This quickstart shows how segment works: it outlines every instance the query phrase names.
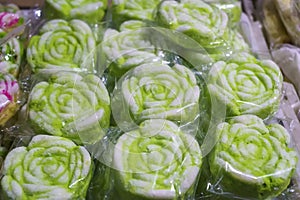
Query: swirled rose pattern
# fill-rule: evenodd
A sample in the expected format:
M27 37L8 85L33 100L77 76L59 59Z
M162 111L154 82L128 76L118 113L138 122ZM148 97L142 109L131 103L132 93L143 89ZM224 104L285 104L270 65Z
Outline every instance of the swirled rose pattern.
M29 101L29 119L35 128L45 133L69 138L78 143L92 143L97 141L103 137L104 133L104 129L108 127L110 122L110 98L104 85L98 77L92 74L82 75L72 72L60 72L51 77L48 82L42 81L35 85L30 94Z
M134 30L128 30L119 32L113 29L109 29L105 32L102 44L102 48L105 56L105 63L109 69L112 74L118 77L120 77L129 70L139 65L154 61L162 60L155 54L155 47L142 35L144 35L143 31L140 26L140 29Z
M38 35L33 36L30 40L27 50L27 60L31 67L34 73L44 69L58 70L93 71L95 68L95 61L96 42L92 31L88 24L83 21L75 19L70 21L66 21L61 19L47 21L42 27Z
M44 15L49 19L59 19L57 18L68 20L76 19L80 19L85 21L91 24L95 24L100 22L103 18L105 14L105 12L107 8L107 2L109 1L103 0L49 0L45 0L45 7L47 7L48 8L44 10Z
M179 127L172 122L167 120L155 119L145 121L140 125L139 129L133 130L122 135L118 140L114 150L114 158L113 163L116 170L116 177L119 184L119 189L134 195L151 198L166 199L173 199L177 197L182 196L193 186L197 178L200 168L202 164L202 160L200 148L196 140L191 136L180 131Z
M165 1L161 3L157 11L156 20L162 25L173 30L178 31L185 34L200 43L204 48L210 52L214 52L218 48L227 46L225 41L228 37L228 29L227 31L228 19L226 13L213 6L208 4L203 1L194 1L186 1L182 2L172 1Z
M31 200L38 199L85 199L86 192L92 175L92 160L87 150L83 147L77 146L70 140L55 136L39 135L34 137L33 138L27 147L18 147L9 152L9 153L5 159L3 171L4 176L1 181L1 184L4 191L8 198L13 199Z
M278 109L280 101L283 78L279 68L275 63L270 60L264 60L260 61L246 53L233 55L233 58L225 62L224 61L220 61L214 64L209 72L208 87L211 97L216 99L227 107L227 116L235 116L243 114L253 114L262 118L266 118L273 115Z
M197 84L195 76L191 70L182 65L176 64L172 67L164 64L154 63L140 65L127 73L120 82L121 83L119 88L122 97L118 100L124 100L124 103L128 109L134 121L138 123L148 119L167 119L173 121L185 123L192 121L198 116L198 106L200 91L199 87ZM125 121L129 119L124 118L119 120ZM119 104L123 102L116 101L115 103Z
M241 115L234 118L227 123L223 123L219 124L216 131L217 142L212 152L209 156L210 160L210 168L213 175L221 180L218 181L226 191L241 195L245 197L251 197L261 199L265 199L276 196L282 192L288 185L291 177L296 167L297 161L297 156L295 151L287 146L290 144L290 137L285 128L278 124L264 125L263 120L254 115Z

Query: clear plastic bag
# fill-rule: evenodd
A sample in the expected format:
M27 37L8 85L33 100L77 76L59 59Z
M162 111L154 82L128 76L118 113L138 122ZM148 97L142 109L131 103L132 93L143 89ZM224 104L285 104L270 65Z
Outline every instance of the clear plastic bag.
M281 20L282 20L289 35L293 44L298 46L300 45L300 41L298 37L300 31L298 27L299 27L299 6L297 1L291 1L293 0L289 1L275 1L275 4L279 14L281 16Z
M258 29L251 27L252 23L241 22L242 37L240 29L227 23L222 43L205 45L212 41L198 42L204 40L189 34L181 30L187 28L185 23L180 24L184 28L176 30L156 22L155 14L163 3L178 4L192 2L198 4L194 1L187 0L182 2L174 1L163 2L151 12L151 18L143 21L131 20L119 25L113 18L114 6L109 7L105 18L92 23L91 29L97 45L85 59L95 58L94 67L92 71L52 68L39 70L33 74L22 75L27 96L25 105L19 114L17 122L5 132L4 136L12 136L5 153L18 151L19 147L31 151L33 137L55 137L50 149L55 148L59 141L73 139L74 148L81 149L89 159L81 159L90 163L89 169L84 171L86 176L69 175L73 179L62 187L59 181L54 183L58 190L49 190L49 185L43 183L45 189L52 193L62 191L66 198L115 200L116 199L230 199L236 198L253 199L268 197L293 198L297 195L296 160L298 156L293 149L296 141L293 136L290 144L285 129L279 125L291 119L279 120L273 117L277 112L282 88L282 78L276 67L268 61L261 61L250 55L252 51L257 58L268 52L260 51L261 41L256 38ZM218 74L210 71L217 62L240 66L240 71L231 70L230 78L222 77L234 89L245 96L256 94L263 99L262 92L266 88L273 88L276 95L266 99L268 103L265 110L260 112L265 121L254 116L239 116L245 113L237 113L238 117L228 115L226 106L215 97L208 88L210 76ZM269 151L263 151L269 144L259 146L253 141L264 141L264 137L282 147L282 151L275 148L274 152L286 152L286 156L281 160L291 164L277 167L266 165L271 170L258 175L254 181L249 181L248 171L243 170L252 163L250 171L265 160L258 155L269 155ZM238 158L232 163L228 159L220 166L215 161L224 152L221 147L226 145L229 137L221 127L230 126L236 127L236 123L240 124L237 129L232 128L236 136L245 135L251 139L253 130L257 135L250 144L244 144L241 138L235 146L242 146L236 152L243 154L241 163L246 163L244 168L235 168L235 163L240 163ZM219 8L212 6L214 11L222 16L240 2L234 1L222 1ZM237 98L225 102L244 105L247 109L262 107L256 101L252 102ZM104 103L100 100L108 96L112 102L101 110L111 110L104 118L98 105ZM31 32L31 36L38 34L45 21L41 19ZM45 166L46 171L53 172L57 165L54 161ZM44 160L58 158L53 154L41 153ZM54 130L54 134L59 134L70 139L58 139L46 130ZM70 166L77 172L83 169L66 164L61 166L68 171ZM99 82L106 92L96 92ZM1 169L1 178L8 175L8 170ZM276 69L274 73L268 73L261 68ZM208 27L214 33L223 27ZM240 185L239 190L232 186L232 180ZM87 141L91 135L97 135L96 140ZM67 155L74 156L67 148L63 148ZM285 173L279 168L289 166ZM246 37L248 44L244 46L244 36L250 36ZM235 54L239 58L235 61L231 56ZM102 127L101 119L105 120L106 126ZM279 181L277 176L282 176L285 181ZM57 133L62 130L67 130L65 134ZM293 129L285 125L288 132ZM32 172L36 173L36 168L32 166ZM234 21L239 19L226 16ZM271 185L270 177L275 181ZM2 194L10 190L3 189ZM26 193L22 198L31 195ZM76 146L83 143L84 147ZM37 51L43 48L35 47ZM276 105L270 103L273 99ZM255 181L260 183L253 186ZM196 12L188 11L192 15ZM27 64L27 71L31 70ZM10 155L6 162L10 162ZM39 158L32 156L33 160ZM251 150L257 150L255 154Z

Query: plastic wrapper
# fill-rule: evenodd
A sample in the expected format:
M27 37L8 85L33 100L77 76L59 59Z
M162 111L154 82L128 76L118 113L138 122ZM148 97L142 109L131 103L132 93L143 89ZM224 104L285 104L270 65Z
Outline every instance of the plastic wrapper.
M191 135L182 133L176 124L165 120L157 119L145 121L140 124L139 130L133 130L122 135L118 140L114 150L113 165L116 171L115 177L117 188L120 198L125 199L131 199L135 197L154 199L170 199L187 197L192 195L200 170L202 162L202 158L199 144ZM140 175L136 176L137 172Z
M289 1L275 1L275 4L277 8L279 15L280 15L286 29L294 45L300 45L300 41L298 37L300 31L298 27L300 22L299 19L299 3L296 1L291 0Z
M233 193L237 197L253 199L266 199L277 196L286 189L290 182L291 177L296 169L297 161L297 154L295 150L289 148L290 141L290 137L285 128L278 124L272 124L265 126L262 120L255 116L249 115L242 115L233 118L227 123L222 123L218 125L216 135L218 142L209 156L209 161L210 169L216 184L212 187L220 187L219 190Z
M18 6L17 6L13 4L2 5L1 3L0 8L0 23L1 33L0 35L1 39L3 38L10 32L14 29L23 24L25 21L24 16L23 18L22 13Z
M82 20L76 19L69 21L58 19L54 19L46 22L40 29L38 34L30 38L27 50L27 60L33 72L35 73L41 70L59 70L82 71L94 71L96 63L96 41L94 35L90 26Z
M53 0L45 0L43 11L43 16L47 19L63 19L65 20L80 19L92 25L95 24L99 24L102 20L104 18L107 7L108 0L85 0L81 1L81 0L76 1L72 0L63 0L59 1Z
M108 128L110 121L110 98L106 88L100 78L92 74L81 74L70 72L61 71L54 73L44 75L46 80L40 80L35 84L30 92L26 110L26 114L28 114L28 121L37 132L69 138L78 144L91 144L97 142L106 134L104 129ZM41 77L41 74L40 74L32 78Z
M12 75L6 74L2 74L1 72L0 77L1 98L0 105L0 110L1 114L0 121L0 125L3 126L16 112L19 108L19 100L21 93L20 87L18 82Z
M231 23L231 26L236 26L240 21L240 19L242 11L241 1L237 0L205 0L205 2L210 3L216 5L219 9L224 10L227 14Z
M154 60L161 61L161 59L157 53L155 47L150 41L145 34L145 30L141 30L142 28L148 26L141 21L132 20L121 24L120 32L114 29L107 29L104 34L103 41L101 44L101 48L104 55L101 61L105 67L103 68L109 68L110 73L114 76L120 77L129 70L144 63L150 62Z
M17 77L19 72L22 58L24 53L24 49L23 45L24 41L22 34L24 33L25 29L26 21L20 9L16 5L12 4L6 5L0 5L0 42L1 46L0 47L1 51L0 58L0 71L4 73L8 73L13 75L13 76Z
M233 54L232 57L226 61L220 61L215 63L210 70L208 80L208 89L212 98L216 98L222 104L226 105L228 117L236 116L246 114L254 114L264 119L269 118L278 110L281 96L283 78L279 68L272 60L266 60L260 61L248 53Z
M9 152L5 159L3 171L3 177L1 180L1 185L4 192L4 199L28 199L32 196L37 199L45 198L46 199L84 199L92 175L93 163L88 152L84 147L75 145L71 140L55 136L41 135L33 137L28 146L23 146L15 148Z
M257 9L260 15L259 17L263 24L264 29L268 40L269 45L272 47L285 43L289 43L292 41L291 40L288 34L279 14L274 3L274 1L268 0L264 0L257 4Z
M272 50L272 55L274 60L281 68L281 69L288 80L292 82L296 88L299 95L300 89L300 85L299 80L300 70L299 66L300 62L300 50L298 47L288 44L283 44L277 48Z
M189 0L189 1L167 1L155 3L138 1L123 1L115 11L117 1L113 2L106 16L112 16L113 21L103 22L110 26L102 35L95 27L104 21L94 22L89 35L75 34L74 31L86 32L84 17L78 26L70 26L70 22L78 19L62 19L41 21L32 33L27 50L27 66L30 70L26 83L28 96L15 124L4 132L3 136L13 137L11 146L5 149L2 158L5 163L0 172L2 189L0 198L25 199L103 199L109 200L122 199L233 199L237 198L252 199L285 195L293 198L297 192L292 193L298 155L294 149L294 139L290 142L286 131L278 122L268 125L278 111L282 87L282 77L276 65L269 61L262 61L250 54L254 49L244 41L244 35L248 34L247 24L241 24L243 32L233 23L238 20L235 10L237 1L226 1L207 3ZM220 79L215 81L219 86L236 92L227 104L235 104L231 110L240 110L234 114L216 96L221 93L210 91L208 86L217 74ZM189 4L183 13L174 9L178 24L163 23L157 13L167 11L171 7L160 10L165 4ZM220 59L227 65L236 67L237 71L214 73L215 67ZM226 132L223 126L234 126L228 132L232 131L238 137L243 137L230 149L231 134ZM113 17L127 12L142 17L146 15L151 18L142 19L129 16L119 17L120 22ZM274 149L281 158L276 166L272 166L272 151L266 148ZM220 164L214 161L232 154L238 159L229 159ZM96 46L83 52L81 42L85 45L92 43ZM205 20L208 17L212 24L206 24L197 14L203 14ZM266 121L255 116L242 116L248 112L262 116ZM255 171L256 163L268 169ZM251 140L248 145L241 142L248 136ZM232 186L232 182L238 183L240 191ZM47 35L53 39L42 42ZM204 27L207 32L201 33L200 27ZM183 14L189 15L188 24ZM248 42L254 42L255 38L249 37ZM86 38L92 39L96 42L87 42ZM252 175L258 177L254 180L248 177ZM259 141L266 145L260 148ZM34 46L41 42L43 46ZM196 7L203 3L203 8ZM71 43L79 40L80 44ZM48 42L54 45L43 45ZM142 9L146 13L139 14ZM248 163L252 168L247 169ZM269 161L270 165L263 165ZM237 53L237 57L231 56Z
M0 8L1 17L0 21L0 30L1 34L0 39L0 65L1 87L1 96L0 111L1 115L0 124L1 127L8 126L10 125L10 119L16 114L23 102L24 94L23 96L21 74L23 70L24 64L23 60L24 58L24 48L27 36L28 36L28 28L30 23L30 19L25 17L22 11L16 5L12 4L8 4L6 5L1 5Z
M152 21L155 14L156 8L161 1L159 0L146 0L148 1L142 0L120 0L122 1L116 0L112 0L111 2L112 16L112 22L117 28L122 23L129 20L135 20Z
M248 46L243 40L243 39L236 34L236 30L231 26L228 15L214 4L209 4L203 1L186 0L181 2L173 1L164 1L158 6L155 20L159 25L169 29L183 33L195 40L209 53L214 60L218 60L226 58L236 51L247 51ZM240 40L240 45L237 45L236 41Z

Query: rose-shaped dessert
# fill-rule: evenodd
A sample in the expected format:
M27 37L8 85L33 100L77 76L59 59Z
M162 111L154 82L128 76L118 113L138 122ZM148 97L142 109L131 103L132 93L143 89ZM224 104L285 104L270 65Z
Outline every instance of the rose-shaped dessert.
M148 26L152 24L149 22L147 22L139 20L129 20L127 21L126 21L120 25L119 30L121 31L136 30L141 29L146 27L150 27Z
M4 74L0 72L0 126L4 125L11 117L15 114L19 107L18 99L20 94L20 90L19 85L16 79L16 78L11 75L7 74Z
M192 192L194 184L195 185L202 163L202 156L199 145L193 137L180 131L179 127L172 122L167 120L156 119L143 122L138 129L127 132L121 136L118 140L114 150L113 165L115 169L118 190L123 199L131 199L135 196L138 200L144 198L151 199L173 199L182 198L186 196L188 192Z
M112 8L113 16L112 14L113 21L117 26L121 24L122 22L130 20L145 20L145 21L149 20L153 20L154 12L157 6L161 1L159 0L112 0Z
M152 63L141 65L133 69L123 76L113 94L112 107L113 115L117 123L132 122L139 123L147 119L166 119L182 123L187 123L193 121L199 113L198 112L200 90L197 84L195 76L191 70L182 65L176 64L172 67L164 64Z
M155 53L155 48L150 42L144 35L144 30L142 29L132 30L128 30L119 32L113 29L108 29L105 33L103 38L102 47L105 57L105 63L109 68L110 72L115 76L120 77L126 72L130 69L142 64L158 60L161 60Z
M40 30L39 35L36 35L31 38L27 50L27 60L31 67L34 73L43 69L60 70L93 71L95 67L95 58L96 42L92 31L88 24L80 20L72 20L68 22L64 20L59 19L48 21Z
M241 17L242 9L241 1L237 0L203 0L206 2L214 5L225 12L228 16L230 22L233 27L237 26L240 21ZM191 1L189 0L182 0L182 2Z
M107 7L107 1L105 0L59 0L61 1L53 0L45 0L44 12L43 12L48 19L59 19L57 18L68 20L74 19L78 19L83 20L89 23L94 24L100 23L103 18L105 14L105 11Z
M269 199L278 195L287 187L295 170L297 162L297 156L295 151L288 147L290 141L288 132L281 125L277 124L264 125L263 120L253 115L242 115L233 118L227 123L222 123L218 125L216 132L217 142L213 150L209 156L210 169L215 180L224 192L232 193L241 198L265 199Z
M226 106L227 110L227 116L235 116L243 114L254 114L264 119L269 117L277 111L279 106L281 94L283 77L279 68L275 63L270 60L258 60L249 54L245 53L240 53L235 55L226 62L220 61L214 64L209 72L208 83L208 87L211 97L215 99Z
M15 38L12 38L0 46L0 71L2 72L11 74L17 77L19 71L19 67L21 63L21 60L23 56L24 50L23 46L19 39ZM1 30L0 28L0 32L4 32Z
M58 74L52 75L48 82L43 81L34 86L29 96L29 117L30 121L33 125L33 127L45 133L69 138L78 143L92 143L97 141L103 137L104 133L103 129L108 127L110 122L110 98L106 88L100 79L96 76L91 74L85 75L81 75L74 72L59 72Z
M33 137L28 147L18 147L12 150L5 158L3 172L4 176L1 181L1 184L4 192L9 199L35 200L40 199L60 199L64 200L75 199L85 199L86 192L92 175L92 163L91 158L87 150L83 147L75 145L73 142L65 138L55 136L40 135Z
M228 38L228 17L226 13L219 9L202 1L194 0L184 1L186 2L168 1L163 1L160 5L157 12L156 19L159 24L163 26L172 30L178 31L185 34L195 40L206 49L209 53L222 52L226 55L226 51L230 49L226 43L226 41Z

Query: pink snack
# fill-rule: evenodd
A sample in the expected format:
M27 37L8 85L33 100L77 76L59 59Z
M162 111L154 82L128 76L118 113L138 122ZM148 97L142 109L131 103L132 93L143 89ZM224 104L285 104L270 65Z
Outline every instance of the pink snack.
M19 21L19 15L14 13L5 12L1 12L0 15L0 28L3 29L8 29L13 27L17 25Z
M19 91L19 87L18 83L14 77L10 75L8 75L0 74L0 112L1 112L11 103L15 103L16 101L16 97Z

